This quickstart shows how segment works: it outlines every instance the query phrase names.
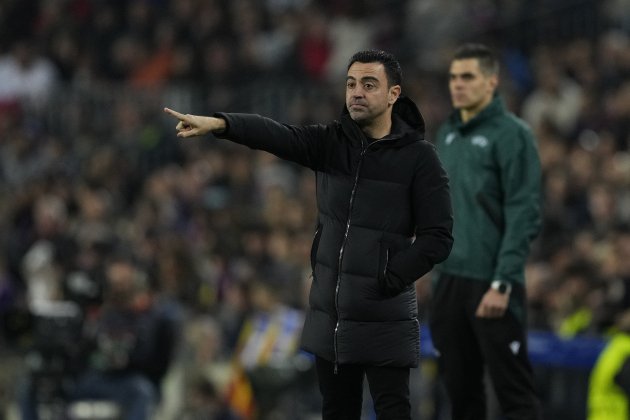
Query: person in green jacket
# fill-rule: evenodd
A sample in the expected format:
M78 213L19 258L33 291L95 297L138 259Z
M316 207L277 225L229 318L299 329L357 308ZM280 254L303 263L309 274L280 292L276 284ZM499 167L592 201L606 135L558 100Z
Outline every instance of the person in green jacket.
M534 384L526 343L524 270L531 242L540 229L541 171L537 148L533 134L523 121L507 111L501 97L496 93L499 76L499 61L491 49L481 44L465 44L457 50L450 65L449 86L454 112L439 128L436 140L438 153L449 176L454 219L453 233L454 243L449 257L436 268L430 317L430 329L437 357L439 370L451 402L453 419L486 419L486 409L484 373L486 367L493 384L502 412L507 419L541 419L541 411Z

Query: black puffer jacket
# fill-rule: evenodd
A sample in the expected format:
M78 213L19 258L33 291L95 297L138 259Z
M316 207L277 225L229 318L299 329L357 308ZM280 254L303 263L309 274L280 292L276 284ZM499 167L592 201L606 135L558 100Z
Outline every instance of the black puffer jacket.
M216 114L227 121L227 129L223 137L256 149L264 150L311 168L316 172L318 223L311 254L313 277L302 341L304 349L332 362L405 367L417 367L419 356L419 329L414 282L448 256L452 243L452 215L447 177L432 145L424 140L424 122L414 102L402 96L394 105L392 133L383 139L370 142L345 111L340 120L327 125L289 126L256 115L244 114Z

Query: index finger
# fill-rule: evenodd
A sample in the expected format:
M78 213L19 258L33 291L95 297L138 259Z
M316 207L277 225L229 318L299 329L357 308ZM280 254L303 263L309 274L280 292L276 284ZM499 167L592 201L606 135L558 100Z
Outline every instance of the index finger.
M164 111L169 114L181 120L186 120L186 116L185 115L173 110L166 107L165 106Z

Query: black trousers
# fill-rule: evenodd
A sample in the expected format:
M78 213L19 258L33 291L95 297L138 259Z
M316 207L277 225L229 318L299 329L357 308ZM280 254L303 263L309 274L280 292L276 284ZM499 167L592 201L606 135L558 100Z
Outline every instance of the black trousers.
M322 399L322 420L360 420L362 408L363 390L363 379L367 377L370 393L374 402L374 407L378 420L411 420L411 413L409 383L410 368L364 366L356 365L338 365L338 372L334 374L334 364L317 356L316 367Z
M475 314L478 305L489 286L488 282L454 276L442 275L434 291L430 317L431 334L438 358L438 367L451 401L453 420L486 420L486 398L483 380L486 366L504 416L511 420L521 419L536 420L542 419L540 405L535 392L532 369L528 358L525 326L508 310L503 317L494 319L477 318ZM513 290L511 299L524 299L523 287Z

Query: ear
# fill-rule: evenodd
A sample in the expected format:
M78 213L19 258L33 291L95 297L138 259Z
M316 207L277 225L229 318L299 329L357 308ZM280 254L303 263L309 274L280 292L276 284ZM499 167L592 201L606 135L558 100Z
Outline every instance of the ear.
M395 85L389 88L388 97L388 101L389 105L393 105L399 97L401 93L401 86L399 85Z
M489 79L489 84L490 88L494 91L498 87L499 81L498 75L494 74Z

